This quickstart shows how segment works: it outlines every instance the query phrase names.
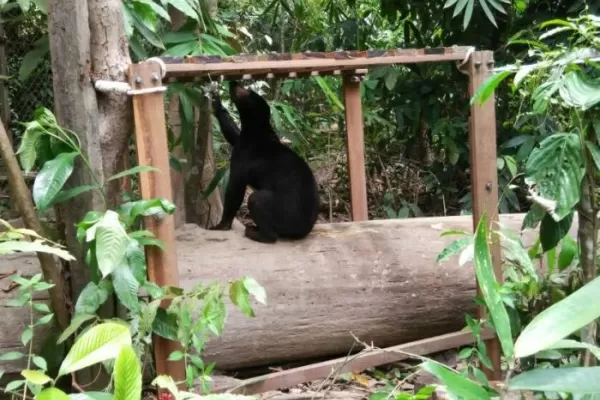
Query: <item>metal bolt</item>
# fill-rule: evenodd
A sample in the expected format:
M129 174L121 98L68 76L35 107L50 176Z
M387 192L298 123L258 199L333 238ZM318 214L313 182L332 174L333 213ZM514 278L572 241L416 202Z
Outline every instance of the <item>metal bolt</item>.
M152 83L157 83L159 80L158 74L154 73L153 72L151 79Z
M142 80L141 76L136 76L135 81L136 84L138 85L142 84L143 80Z
M482 65L481 61L476 61L475 63L475 67L478 68Z
M485 187L488 192L490 192L492 189L492 183L490 182L488 182Z

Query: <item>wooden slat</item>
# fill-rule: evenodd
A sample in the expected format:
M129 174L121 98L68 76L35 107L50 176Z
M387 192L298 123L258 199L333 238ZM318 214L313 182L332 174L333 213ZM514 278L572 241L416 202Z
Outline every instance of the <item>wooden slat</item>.
M224 79L222 80L240 80L259 79L263 80L276 79L290 79L303 78L317 76L330 76L353 75L365 75L368 71L368 69L351 69L341 70L334 68L325 68L314 71L306 70L305 71L277 72L259 71L255 71L250 74L230 74L224 75L212 74L195 76L177 77L171 77L167 79L167 83L184 82L199 82Z
M461 331L447 334L387 348L362 352L354 356L340 358L310 365L274 373L246 380L234 388L224 388L220 392L230 391L234 393L247 394L263 393L272 390L287 388L303 383L323 379L336 374L341 374L349 372L356 372L381 365L387 364L410 358L408 354L415 355L426 355L467 345L473 343L473 337L471 331ZM486 329L481 332L484 339L493 337L493 331Z
M475 230L483 213L487 215L490 226L498 219L498 178L496 156L496 121L494 96L492 95L484 104L475 103L471 109L469 136L471 155L471 173L473 200L473 221ZM467 68L470 76L469 85L470 96L474 95L478 88L487 78L491 74L494 60L492 51L482 51L474 53L467 64ZM502 380L500 365L501 361L501 352L499 343L497 339L493 339L486 342L487 352L494 367L493 371L485 371L491 380ZM495 240L491 246L492 260L496 278L500 283L502 279L501 252L499 243ZM485 308L480 308L480 316L485 316Z
M309 71L332 70L352 70L382 65L444 61L456 61L466 59L470 47L456 47L444 48L412 49L371 50L356 52L341 51L326 53L300 53L249 55L241 55L229 57L209 56L181 57L163 57L167 70L167 78L178 78L200 76L211 76L215 78L220 76L253 74L286 74L292 72L300 73Z
M344 78L343 86L344 92L346 123L347 142L348 168L350 181L351 203L351 212L353 221L364 221L368 219L366 180L364 148L364 139L362 105L360 91L360 79L355 76L349 76Z
M170 174L164 102L162 92L133 96L135 131L138 165L151 165L157 168L158 172L139 174L141 194L143 199L162 198L173 202ZM158 239L162 241L166 247L164 251L156 246L146 246L146 255L148 278L160 286L167 285L179 286L179 278L177 262L174 219L173 215L167 215L159 222L152 217L147 217L144 222L146 229L154 233ZM178 343L167 340L155 335L153 339L157 375L167 374L173 377L176 381L182 381L185 377L183 361L171 362L167 361L168 356L175 350L182 350ZM149 88L162 85L160 78L160 67L155 63L131 64L129 71L130 85L137 89Z

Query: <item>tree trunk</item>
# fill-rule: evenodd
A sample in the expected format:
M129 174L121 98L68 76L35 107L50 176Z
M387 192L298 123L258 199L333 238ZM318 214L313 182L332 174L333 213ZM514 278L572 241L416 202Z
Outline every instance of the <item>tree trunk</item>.
M55 105L55 112L60 124L79 134L83 153L87 156L92 168L101 181L115 173L125 150L132 121L130 101L127 95L97 95L92 83L93 78L126 81L125 73L130 62L120 0L50 0L48 17L50 45L52 64ZM98 194L94 192L75 197L61 206L61 213L64 217L67 247L77 260L70 265L71 288L72 298L75 302L85 285L91 280L90 268L84 264L86 250L76 239L76 225L89 210L105 210L106 205ZM70 180L70 186L92 184L92 179L88 171L79 161ZM101 388L107 379L97 379L97 372L89 371L77 375L79 383L85 385L92 382ZM106 189L110 203L117 203L118 181ZM109 299L101 312L103 316L114 316L114 302Z
M172 168L170 169L173 198L173 202L176 207L174 216L176 229L184 225L186 221L185 186L185 177L188 170L188 164L184 163L180 172ZM168 123L173 135L175 142L181 137L181 117L179 112L180 98L178 94L172 94L169 100L168 109ZM173 7L169 7L169 15L171 19L170 31L177 31L186 23L186 15ZM181 144L180 144L172 150L172 157L181 160L186 159L185 150Z
M210 101L204 97L204 102L198 107L195 122L193 148L188 150L188 167L185 184L185 220L189 223L195 223L203 227L214 226L220 219L223 207L218 187L205 200L203 193L215 176L216 170L213 150L212 123L212 114ZM210 16L214 17L218 11L218 0L205 0Z
M131 62L127 40L125 34L121 0L88 0L89 14L89 25L91 36L91 51L92 73L93 78L126 82L126 72ZM129 135L131 134L132 122L132 111L130 98L122 94L100 94L97 99L98 111L98 123L103 159L104 176L108 178L118 172L119 164L127 148ZM119 203L119 182L115 182L108 188L108 197L113 205Z

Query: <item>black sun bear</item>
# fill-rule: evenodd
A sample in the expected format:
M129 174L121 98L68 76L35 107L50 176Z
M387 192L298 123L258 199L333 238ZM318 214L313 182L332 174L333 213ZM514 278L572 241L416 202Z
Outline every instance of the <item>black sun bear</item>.
M255 241L265 243L275 243L278 238L299 239L306 237L312 230L317 219L319 204L318 187L314 176L308 164L295 152L281 143L270 121L270 106L258 93L243 87L236 80L229 83L230 98L235 105L240 117L241 129L237 126L228 112L223 106L218 95L213 96L213 110L225 138L233 147L230 159L230 177L226 188L223 214L220 222L210 230L229 230L244 198L247 186L254 189L248 200L248 208L254 224L246 227L245 236Z

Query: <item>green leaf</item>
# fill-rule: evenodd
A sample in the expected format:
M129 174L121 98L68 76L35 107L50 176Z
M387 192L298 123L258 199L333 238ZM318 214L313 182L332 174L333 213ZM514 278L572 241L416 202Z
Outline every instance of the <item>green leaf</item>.
M584 172L584 164L578 135L570 133L557 133L546 138L540 143L540 147L533 150L527 160L526 169L527 180L537 185L540 197L557 201L554 219L559 220L567 216L577 204L580 198L580 187Z
M47 363L44 358L43 358L39 356L33 356L32 359L33 364L37 366L39 368L44 371L47 371L48 367Z
M600 290L600 277L588 283L562 300L543 311L532 320L521 333L515 344L515 356L521 358L526 357L544 349L567 336L600 317L600 307L593 307L589 305L597 303Z
M443 7L445 9L450 7L454 5L459 0L446 0L446 1Z
M169 5L177 9L187 16L197 21L199 20L197 11L195 10L187 0L169 0Z
M159 172L159 169L152 166L146 165L140 165L114 175L106 181L110 181L122 178L127 176L134 175L146 172Z
M17 0L17 3L21 9L23 13L27 13L29 10L31 4L30 0Z
M39 394L36 395L35 400L72 400L69 396L59 389L53 387L42 390Z
M467 29L471 19L474 7L474 0L468 0L463 20L463 30ZM484 1L486 0L482 0L482 2Z
M35 325L38 326L47 324L53 319L54 315L53 313L49 314L48 314L42 317L35 322Z
M245 277L243 280L243 284L247 291L253 296L254 296L257 301L263 304L266 304L266 292L264 288L254 279L250 277Z
M184 354L180 351L176 350L171 353L168 358L168 361L179 361L183 359L184 358Z
M562 84L559 89L559 93L561 97L569 106L586 110L594 106L600 102L600 81L590 79L579 70L568 72L564 77Z
M89 282L78 297L75 308L75 316L84 315L88 316L94 314L98 309L108 298L109 294L105 288L100 286L93 282ZM80 323L86 322L84 320ZM76 330L77 326L73 329ZM84 319L89 320L90 318Z
M32 0L32 1L35 5L42 13L47 14L48 12L48 0Z
M237 306L246 316L250 317L254 317L255 315L249 301L249 292L244 285L243 280L239 280L231 283L229 293L230 298L233 304Z
M7 384L5 390L6 388L6 392L13 392L19 388L20 387L24 385L26 381L24 380L14 380Z
M38 66L44 61L46 56L49 52L49 39L47 35L46 35L35 44L34 48L26 53L23 57L19 70L19 79L21 82L25 81Z
M84 185L80 186L61 191L54 199L51 204L57 204L75 197L79 195L93 190L98 189L98 187L94 185Z
M430 373L439 379L449 392L460 398L467 400L486 400L491 398L485 389L473 381L464 377L456 372L439 363L430 360L421 364L422 369Z
M600 170L600 150L596 144L590 141L586 141L586 145L594 163L596 170Z
M574 214L573 212L557 222L547 213L542 220L540 227L540 241L544 252L554 249L558 244L568 233L571 227L573 220Z
M70 400L113 400L114 398L112 393L104 392L93 392L87 391L83 393L71 394L69 396Z
M484 214L479 221L475 235L474 258L475 270L478 283L484 300L487 306L497 334L505 357L511 359L514 351L510 320L500 294L497 289L498 285L494 273L488 241L487 215Z
M560 272L561 272L571 265L575 257L578 253L578 246L576 241L569 235L565 235L564 239L562 240L561 247L558 260L558 268Z
M507 70L492 75L485 80L477 89L470 102L472 106L477 101L482 104L492 95L494 91L499 85L503 81L510 75L515 71Z
M564 368L556 368L536 369L525 372L513 378L509 381L508 387L513 390L527 390L549 392L561 392L575 394L579 393L583 394L600 392L600 367L568 367Z
M49 246L40 240L36 240L32 242L25 240L11 241L0 242L0 254L12 254L16 252L35 252L51 254L59 257L65 260L70 261L76 259L71 254L61 248Z
M537 272L527 252L518 238L513 238L506 235L502 235L502 246L504 249L504 255L508 261L521 267L526 273L537 281L538 279Z
M30 327L28 327L22 332L21 337L21 342L24 344L22 345L27 345L31 339L33 335L33 329Z
M177 317L171 314L167 314L164 308L159 308L156 312L156 317L152 325L152 333L169 340L177 341Z
M39 212L46 210L63 187L67 180L73 172L73 162L78 153L73 152L71 153L61 153L53 160L46 162L36 177L33 187L33 198Z
M131 346L131 334L128 327L124 324L113 322L105 322L91 328L79 337L67 355L60 368L58 376L63 376L92 365L98 363L116 358L119 354L124 346Z
M590 351L596 358L600 360L600 347L595 346L587 343L579 342L574 340L564 339L565 340L560 340L551 345L546 348L549 349L586 349Z
M449 258L454 255L461 253L466 247L473 243L473 236L469 236L459 239L452 242L438 254L436 261L441 262Z
M75 314L69 325L58 338L56 342L58 345L66 340L79 329L82 325L88 321L96 318L96 315L84 314ZM85 289L84 290L79 297L80 298L84 295ZM91 281L86 288L91 284L95 284Z
M387 73L384 80L386 88L390 91L391 91L395 88L397 81L400 76L400 74L398 70L394 68L390 68Z
M26 128L21 140L21 143L17 152L20 158L20 164L27 174L34 168L37 157L37 147L38 141L42 135L42 129L40 125L37 121L34 121L26 124Z
M36 385L44 385L47 383L52 381L52 379L46 375L43 371L26 369L21 371L21 374L27 381Z
M103 277L110 275L120 264L125 256L126 250L130 240L119 219L119 214L109 209L98 223L96 230L96 256L99 270L101 271Z
M11 361L18 360L26 356L23 353L15 351L11 351L0 355L0 361Z
M142 392L142 376L140 363L135 352L131 346L124 346L120 352L115 362L113 376L114 374L114 383L115 387L114 400L140 400Z
M140 304L138 298L138 291L140 284L136 277L132 274L131 270L127 264L123 264L115 269L112 274L113 285L116 294L121 304L134 313L139 313L140 309Z

